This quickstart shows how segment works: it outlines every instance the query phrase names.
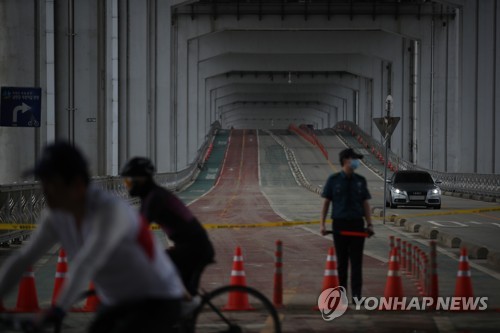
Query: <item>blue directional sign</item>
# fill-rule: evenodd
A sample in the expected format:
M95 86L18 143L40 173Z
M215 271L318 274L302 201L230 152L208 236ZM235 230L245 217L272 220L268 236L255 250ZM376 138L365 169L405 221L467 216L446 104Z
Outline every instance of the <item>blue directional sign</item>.
M1 87L0 114L0 126L15 127L40 127L41 119L41 88L21 87Z

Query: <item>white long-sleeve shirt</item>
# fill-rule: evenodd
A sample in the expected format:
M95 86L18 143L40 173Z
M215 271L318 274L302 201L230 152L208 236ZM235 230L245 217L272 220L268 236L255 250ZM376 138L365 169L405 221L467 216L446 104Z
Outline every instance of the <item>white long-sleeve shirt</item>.
M114 305L122 302L149 298L164 299L181 299L183 294L183 286L173 264L149 229L147 223L141 220L138 213L122 200L90 185L87 192L85 214L79 229L73 216L67 213L48 209L43 212L39 225L28 243L8 259L0 269L0 299L18 282L26 268L33 264L55 244L60 243L68 255L69 268L65 284L55 304L66 311L78 300L78 296L89 287L90 280L94 281L97 293L104 305Z

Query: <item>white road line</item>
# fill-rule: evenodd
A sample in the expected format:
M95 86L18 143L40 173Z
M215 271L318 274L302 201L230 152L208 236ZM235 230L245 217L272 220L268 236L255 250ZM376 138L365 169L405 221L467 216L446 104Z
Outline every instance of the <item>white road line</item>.
M439 226L443 226L444 228L444 225L434 221L428 221L429 223Z
M446 227L466 227L469 225L460 222L454 221L442 221L436 222L438 221L433 221L429 220L428 222L437 226ZM454 224L454 226L450 225L442 224L443 223Z
M496 226L499 227L500 227L500 224L498 223L491 223L491 224Z

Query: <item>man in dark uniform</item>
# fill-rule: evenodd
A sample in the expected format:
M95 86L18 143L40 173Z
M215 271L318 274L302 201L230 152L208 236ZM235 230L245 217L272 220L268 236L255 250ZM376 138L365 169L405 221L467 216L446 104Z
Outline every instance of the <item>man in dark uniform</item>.
M141 201L140 214L149 223L156 222L175 244L167 251L178 270L188 292L193 296L197 294L201 275L204 269L214 258L214 249L206 231L197 219L183 202L172 193L159 185L154 180L155 167L149 159L141 157L134 157L123 168L121 175L124 179L130 195L140 197Z
M329 177L324 187L322 195L324 202L321 217L320 233L326 235L325 221L331 203L332 206L332 227L334 243L338 260L339 285L347 289L348 270L349 260L351 267L351 291L353 299L362 297L362 263L365 237L347 236L341 235L341 231L365 232L365 220L368 234L373 234L373 227L371 222L370 207L368 201L371 197L367 187L366 178L353 172L359 166L362 156L350 148L342 150L339 155L342 171L334 174Z

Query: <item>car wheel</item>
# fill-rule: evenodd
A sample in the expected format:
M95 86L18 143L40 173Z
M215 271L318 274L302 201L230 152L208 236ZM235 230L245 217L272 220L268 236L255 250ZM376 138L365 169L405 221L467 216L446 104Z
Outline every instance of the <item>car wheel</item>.
M387 200L385 203L385 207L390 207L390 204Z
M438 206L434 206L434 209L441 209L441 205L436 205Z

